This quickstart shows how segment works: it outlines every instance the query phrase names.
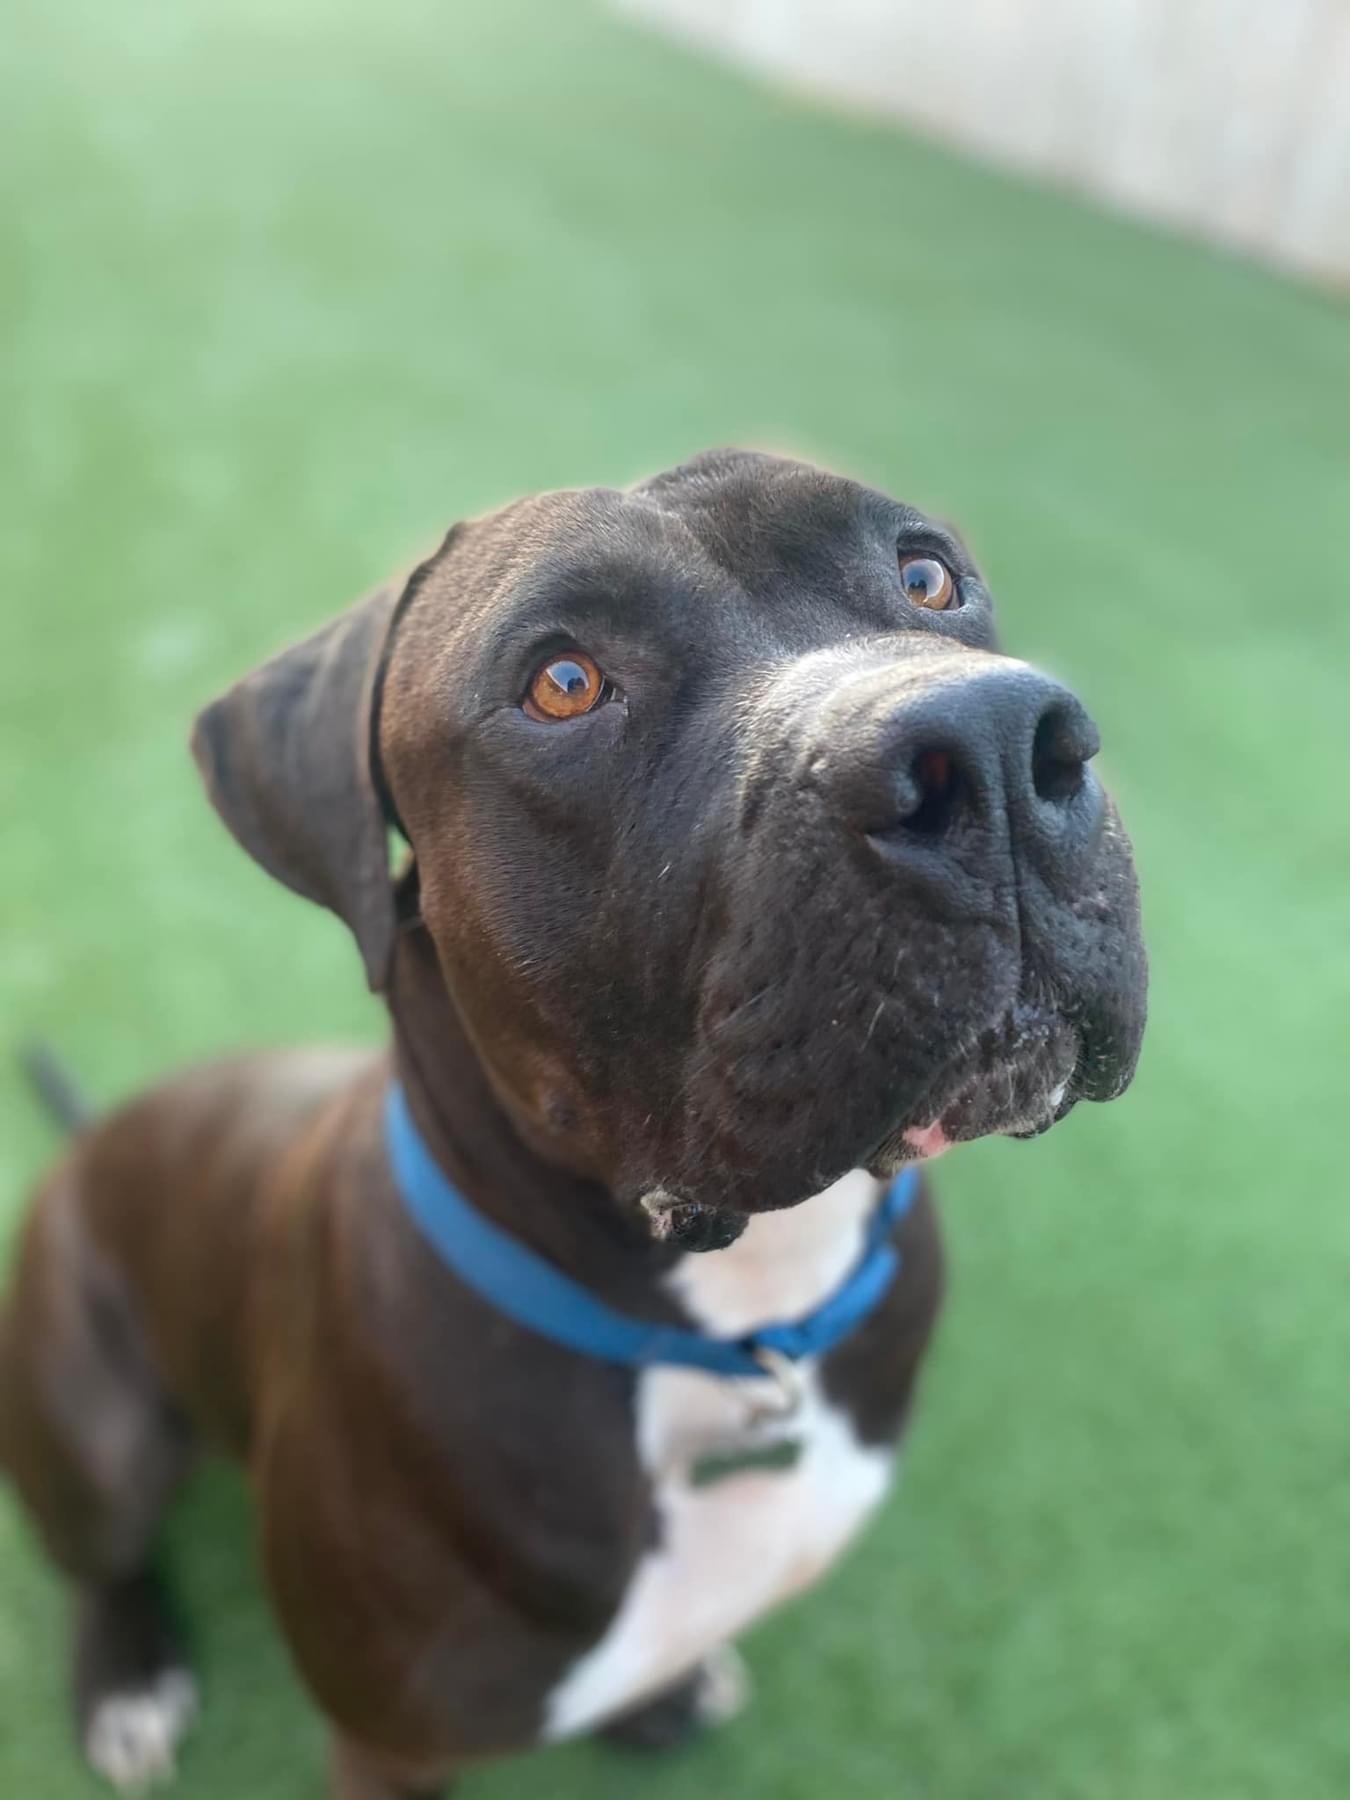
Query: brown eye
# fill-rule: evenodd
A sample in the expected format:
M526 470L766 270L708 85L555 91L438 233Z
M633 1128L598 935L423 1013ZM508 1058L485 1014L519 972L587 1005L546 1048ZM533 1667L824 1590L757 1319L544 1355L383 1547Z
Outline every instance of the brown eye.
M943 563L931 556L902 559L900 566L900 575L906 596L912 603L933 610L944 610L950 607L955 596L955 585L951 573Z
M531 680L524 705L527 715L537 720L558 721L574 718L589 712L609 696L610 688L599 668L589 656L579 651L555 657L538 670Z

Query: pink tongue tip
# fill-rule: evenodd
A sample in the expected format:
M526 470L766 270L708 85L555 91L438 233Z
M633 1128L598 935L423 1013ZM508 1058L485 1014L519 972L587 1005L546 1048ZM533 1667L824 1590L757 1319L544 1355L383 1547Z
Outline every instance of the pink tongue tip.
M951 1143L940 1121L925 1127L912 1127L903 1132L903 1140L921 1157L927 1159L938 1156L951 1147Z

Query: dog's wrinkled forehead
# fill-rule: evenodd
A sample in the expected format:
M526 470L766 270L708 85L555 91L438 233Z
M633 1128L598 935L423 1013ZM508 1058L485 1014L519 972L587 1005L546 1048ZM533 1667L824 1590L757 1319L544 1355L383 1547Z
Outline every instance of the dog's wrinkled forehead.
M754 453L717 451L625 490L589 489L536 495L454 530L439 556L423 569L397 635L397 683L443 704L452 693L472 717L499 702L501 677L519 680L518 658L543 646L623 640L628 655L677 662L687 677L712 662L737 668L904 628L983 648L993 641L987 607L968 606L947 615L900 614L896 601L895 546L907 540L940 553L960 577L979 582L967 552L950 530L877 491L810 466Z
M843 577L842 600L850 597L849 564L871 565L880 550L885 561L900 537L922 530L964 561L964 552L949 532L913 508L862 484L809 465L756 452L714 452L641 483L630 491L634 498L681 522L703 553L749 594L770 598L778 591L816 584L833 591Z

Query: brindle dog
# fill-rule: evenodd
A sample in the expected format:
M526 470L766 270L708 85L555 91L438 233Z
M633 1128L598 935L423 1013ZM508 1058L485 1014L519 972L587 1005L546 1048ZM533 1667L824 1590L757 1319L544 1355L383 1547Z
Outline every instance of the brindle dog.
M990 1131L1029 1136L1129 1083L1143 1028L1146 979L1130 845L1094 771L1095 727L1065 687L997 651L990 594L958 539L908 506L796 462L724 451L620 491L547 493L454 528L429 560L229 691L199 719L194 745L213 800L238 840L272 875L344 918L393 1017L392 1052L260 1054L180 1075L80 1133L37 1197L0 1340L0 1455L75 1597L77 1708L89 1758L128 1785L167 1771L193 1695L152 1571L156 1527L179 1481L202 1449L241 1458L256 1492L266 1579L297 1666L335 1728L335 1792L375 1800L431 1792L470 1761L594 1727L661 1744L731 1706L725 1646L754 1616L822 1571L880 1497L939 1301L941 1259L926 1194L901 1225L902 1272L864 1326L800 1376L797 1461L695 1485L691 1461L745 1429L745 1384L669 1367L635 1371L567 1351L498 1314L435 1256L394 1187L381 1133L381 1099L395 1069L434 1158L478 1211L625 1313L734 1333L814 1307L847 1273L879 1189L905 1163ZM410 850L391 878L389 828Z

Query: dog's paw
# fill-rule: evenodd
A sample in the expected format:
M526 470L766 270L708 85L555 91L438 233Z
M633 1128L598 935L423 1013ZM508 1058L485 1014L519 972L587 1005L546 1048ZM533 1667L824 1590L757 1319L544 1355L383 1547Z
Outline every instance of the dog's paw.
M745 1710L752 1696L753 1686L748 1667L736 1647L727 1643L710 1653L697 1672L693 1703L696 1719L700 1728L708 1729L727 1723Z
M657 1753L679 1748L738 1715L750 1701L752 1683L745 1664L736 1648L726 1644L709 1654L694 1672L668 1691L657 1695L606 1725L601 1734L606 1740L627 1749Z
M182 1669L168 1669L144 1690L110 1693L99 1700L93 1708L84 1737L85 1756L93 1771L124 1793L139 1793L174 1777L177 1748L197 1712L197 1688L192 1676Z

